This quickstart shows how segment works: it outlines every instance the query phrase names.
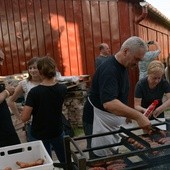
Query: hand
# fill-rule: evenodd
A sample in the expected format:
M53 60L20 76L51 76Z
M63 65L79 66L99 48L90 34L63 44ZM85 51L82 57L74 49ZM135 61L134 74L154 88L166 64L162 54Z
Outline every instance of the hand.
M18 109L19 112L21 113L22 112L24 107L23 106L19 106Z
M146 108L142 108L141 112L144 113L145 113L147 109Z
M13 95L13 94L15 90L15 88L13 86L9 85L6 87L6 89L10 94L10 96Z
M148 118L142 114L140 113L136 120L139 126L139 127L143 128L146 127L150 127L151 125L151 124Z
M150 45L154 44L156 42L152 41L148 41L147 44Z
M159 106L158 108L154 110L152 114L153 114L153 117L157 117L163 112L162 108L161 110Z

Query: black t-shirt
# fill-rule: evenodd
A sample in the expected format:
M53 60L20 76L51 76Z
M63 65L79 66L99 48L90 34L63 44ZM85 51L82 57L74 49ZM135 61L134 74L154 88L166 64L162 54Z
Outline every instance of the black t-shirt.
M126 68L119 63L117 61L114 56L108 58L96 71L93 78L91 87L89 95L89 97L94 106L100 109L105 111L103 104L112 100L117 99L121 101L122 103L127 104L128 100L129 85L128 72ZM87 111L89 107L89 106L86 102L83 115L83 121L90 123L94 122L93 121L93 113L89 111Z
M0 104L0 147L5 146L11 145L18 144L20 143L19 139L17 135L14 127L13 124L11 117L11 114L7 105L6 101L5 100L1 103ZM4 89L4 88L2 84L0 86L0 94Z
M99 55L101 56L96 57L95 61L95 65L96 69L107 60L110 56L105 56Z
M56 84L52 86L48 86L40 85L36 87L32 88L28 94L25 105L29 106L33 108L32 113L33 117L32 122L32 128L31 132L33 136L34 137L38 139L49 139L54 138L58 136L63 132L62 115L62 107L64 100L65 95L67 91L67 87L64 85L60 84Z
M141 104L142 107L147 108L148 108L149 105L155 100L159 100L159 104L156 106L159 107L162 103L162 99L164 94L169 93L170 93L170 86L168 82L166 81L168 80L162 79L160 82L154 89L150 89L149 86L147 79L147 77L146 77L142 79L137 82L135 89L135 96L136 98L140 98L142 99ZM158 117L163 117L164 115L162 114Z

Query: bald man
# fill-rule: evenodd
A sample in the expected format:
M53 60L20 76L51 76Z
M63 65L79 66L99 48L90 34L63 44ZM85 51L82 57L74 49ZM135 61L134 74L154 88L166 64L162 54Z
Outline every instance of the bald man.
M95 63L96 69L103 63L107 60L109 55L110 55L110 49L108 45L109 44L103 43L99 45L100 55L96 58Z

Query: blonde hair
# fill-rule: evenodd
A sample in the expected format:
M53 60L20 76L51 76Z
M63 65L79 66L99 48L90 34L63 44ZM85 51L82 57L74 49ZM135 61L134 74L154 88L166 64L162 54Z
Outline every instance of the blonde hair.
M159 72L162 72L163 75L165 71L165 69L164 65L161 61L155 60L151 62L150 63L148 66L147 71L148 75L151 74L155 73L153 74L155 74Z

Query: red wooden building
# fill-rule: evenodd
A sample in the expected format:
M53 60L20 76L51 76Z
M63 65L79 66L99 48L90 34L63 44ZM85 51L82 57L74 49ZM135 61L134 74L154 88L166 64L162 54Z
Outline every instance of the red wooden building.
M139 5L139 0L0 0L0 46L3 50L5 54L5 60L4 67L0 69L0 75L8 75L22 72L27 69L27 61L34 56L42 56L48 54L54 58L62 75L73 75L88 74L93 75L94 71L94 61L99 52L98 49L98 45L102 42L108 43L111 49L112 53L116 53L119 49L122 42L130 36L135 35L142 37L145 40L156 40L161 44L162 52L159 58L160 60L164 61L170 51L170 21L150 5L146 8ZM133 96L134 85L138 79L138 68L130 70L131 86L131 96ZM133 104L133 99L131 99L129 104Z

